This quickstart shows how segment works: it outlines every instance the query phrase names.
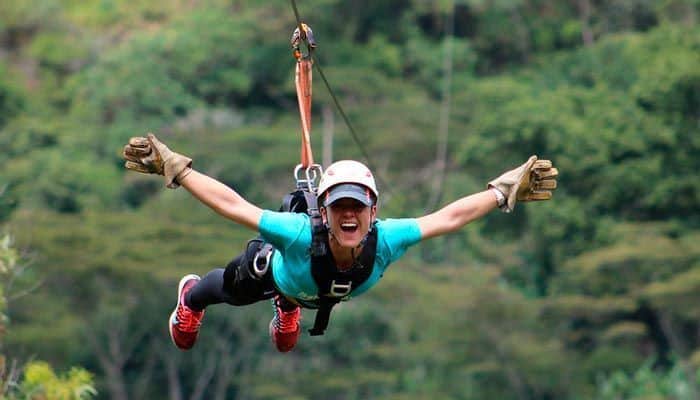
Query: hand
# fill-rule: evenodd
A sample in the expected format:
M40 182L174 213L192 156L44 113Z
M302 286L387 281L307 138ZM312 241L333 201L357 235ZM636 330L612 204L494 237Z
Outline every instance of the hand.
M153 134L149 133L146 137L132 137L127 145L123 148L123 156L126 160L124 165L128 169L143 173L153 174L157 174L165 176L166 186L173 189L179 187L178 179L183 179L191 170L192 159L171 151L168 147L157 139Z
M550 160L538 160L536 156L532 156L524 164L517 168L507 172L488 183L488 186L495 188L502 192L506 198L506 203L502 208L504 212L512 212L517 201L539 201L551 199L553 190L557 187L556 177L558 176L558 170L553 168Z

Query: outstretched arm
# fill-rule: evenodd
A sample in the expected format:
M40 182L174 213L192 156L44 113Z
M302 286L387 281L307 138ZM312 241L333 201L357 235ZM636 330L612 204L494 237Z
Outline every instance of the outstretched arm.
M243 225L253 230L257 231L260 218L262 214L262 209L250 203L241 196L235 191L221 182L195 170L193 170L183 178L178 180L180 184L192 194L196 198L219 214L235 222Z
M473 221L482 217L495 208L498 204L496 195L492 189L470 195L451 203L437 211L419 218L417 220L421 233L421 239L426 239L456 231L468 223Z
M164 175L167 188L176 188L181 185L187 189L193 196L222 216L256 231L258 230L262 209L250 203L228 186L211 177L191 169L192 160L186 156L173 152L153 135L148 133L148 137L132 137L124 148L123 155L126 160L125 167L138 172Z
M551 190L556 189L558 172L549 160L538 160L536 156L531 156L527 162L516 168L503 174L488 184L489 190L464 197L431 214L418 218L418 222L422 239L426 239L455 231L472 221L482 217L494 208L499 207L505 212L512 212L517 201L528 201L549 200L552 195Z

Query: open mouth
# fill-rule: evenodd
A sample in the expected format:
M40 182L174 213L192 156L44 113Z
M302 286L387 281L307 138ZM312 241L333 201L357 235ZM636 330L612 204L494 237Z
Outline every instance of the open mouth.
M358 229L358 225L355 223L342 223L341 226L341 230L344 232L349 233L353 233L357 231Z

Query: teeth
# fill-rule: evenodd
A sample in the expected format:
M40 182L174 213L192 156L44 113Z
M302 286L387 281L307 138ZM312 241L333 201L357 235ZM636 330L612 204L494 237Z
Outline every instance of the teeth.
M346 228L353 228L357 227L357 224L353 223L345 223L341 224L341 227Z

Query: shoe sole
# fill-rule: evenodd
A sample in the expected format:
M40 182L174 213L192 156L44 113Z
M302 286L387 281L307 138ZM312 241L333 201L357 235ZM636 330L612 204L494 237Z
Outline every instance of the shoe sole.
M188 281L192 279L196 279L198 281L202 279L196 274L188 274L181 279L178 286L177 302L175 307L169 318L168 323L168 328L171 339L174 345L180 349L185 350L178 346L173 336L173 331L172 322L175 317L177 313L177 309L180 303L181 294L184 286Z

